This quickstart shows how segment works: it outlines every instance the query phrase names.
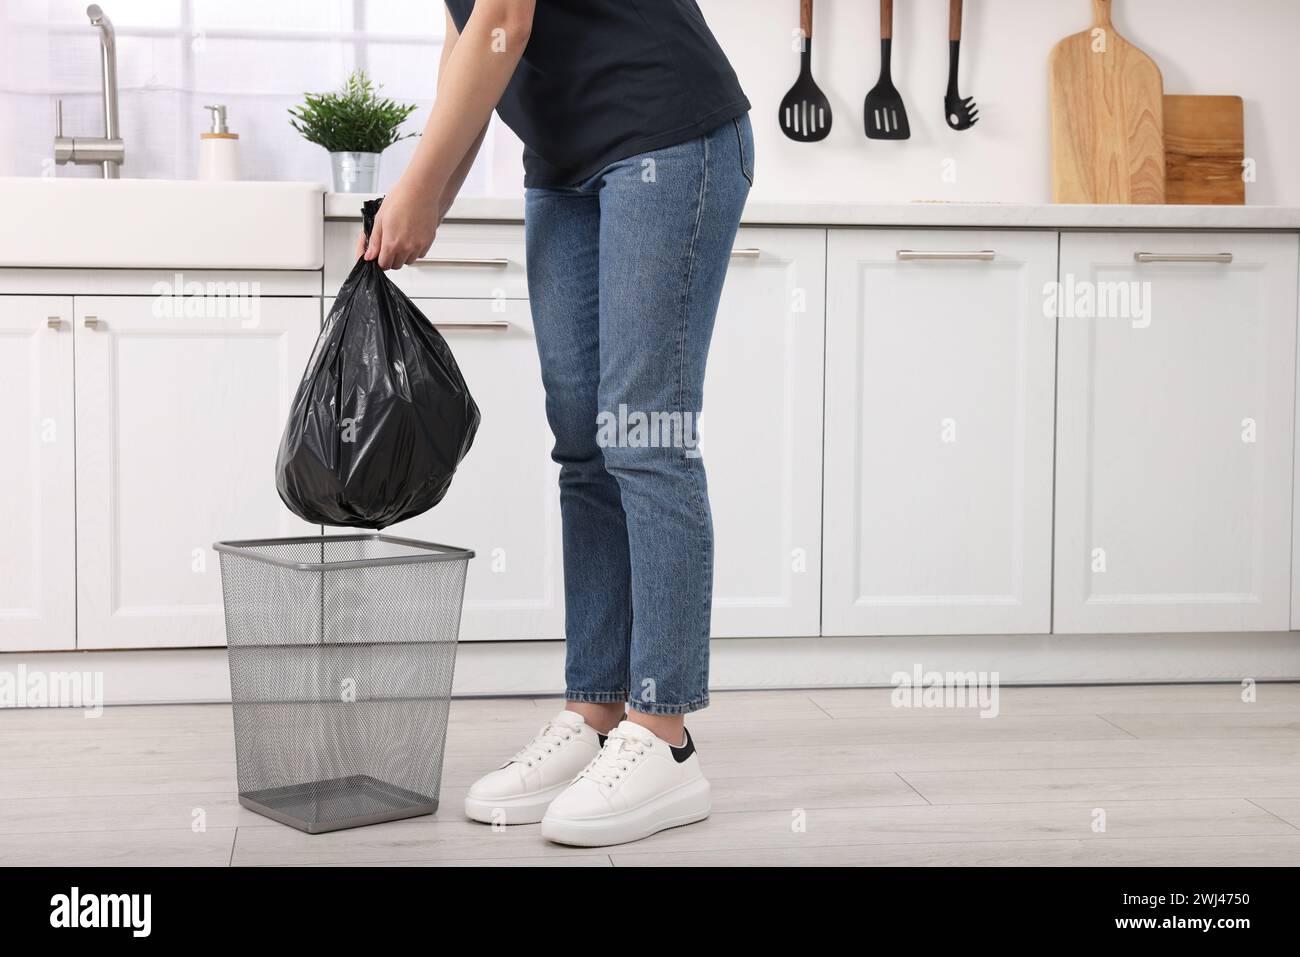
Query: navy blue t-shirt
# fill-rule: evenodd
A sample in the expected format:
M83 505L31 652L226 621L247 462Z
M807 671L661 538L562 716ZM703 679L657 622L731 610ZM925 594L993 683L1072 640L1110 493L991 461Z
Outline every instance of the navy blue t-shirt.
M614 161L695 138L748 111L750 106L734 72L694 0L537 0L531 35L521 61L496 109L501 118L524 142L525 186L569 186L581 183ZM475 0L444 0L459 31L464 29Z

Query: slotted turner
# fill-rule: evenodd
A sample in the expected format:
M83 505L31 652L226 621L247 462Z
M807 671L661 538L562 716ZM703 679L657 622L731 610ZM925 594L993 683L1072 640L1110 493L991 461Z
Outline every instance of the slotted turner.
M881 28L881 73L877 84L867 95L864 107L866 137L871 139L884 140L904 140L910 138L910 127L902 98L892 81L891 72L893 9L893 0L880 0Z
M812 78L811 63L813 0L800 0L800 23L802 36L801 67L797 81L783 99L779 108L779 124L786 136L798 142L815 142L823 139L830 133L832 114L830 103Z

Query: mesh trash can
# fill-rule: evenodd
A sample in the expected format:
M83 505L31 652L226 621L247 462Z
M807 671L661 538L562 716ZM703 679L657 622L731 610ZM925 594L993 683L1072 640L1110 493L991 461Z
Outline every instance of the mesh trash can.
M437 806L463 592L470 551L378 534L350 534L215 543L220 555L240 804L254 811L311 834L433 813Z

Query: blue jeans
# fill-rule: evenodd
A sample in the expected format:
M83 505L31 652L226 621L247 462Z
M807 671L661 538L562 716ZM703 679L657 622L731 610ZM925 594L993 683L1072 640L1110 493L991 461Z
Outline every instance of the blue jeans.
M613 163L584 183L565 188L528 188L526 195L526 234L529 293L560 483L566 611L566 683L568 700L623 703L648 714L683 714L706 706L713 569L713 535L704 465L696 447L707 352L735 235L752 180L753 139L749 119L744 115L699 138Z

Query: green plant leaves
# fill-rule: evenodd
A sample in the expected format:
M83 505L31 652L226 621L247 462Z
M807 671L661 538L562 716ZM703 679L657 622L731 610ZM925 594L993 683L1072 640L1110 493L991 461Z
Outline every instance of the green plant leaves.
M364 71L356 70L348 77L340 90L328 93L304 93L304 103L288 110L293 128L308 141L319 145L331 152L366 152L379 153L395 143L419 134L413 133L399 134L400 125L416 110L415 104L400 104L389 98L380 97L375 86Z

